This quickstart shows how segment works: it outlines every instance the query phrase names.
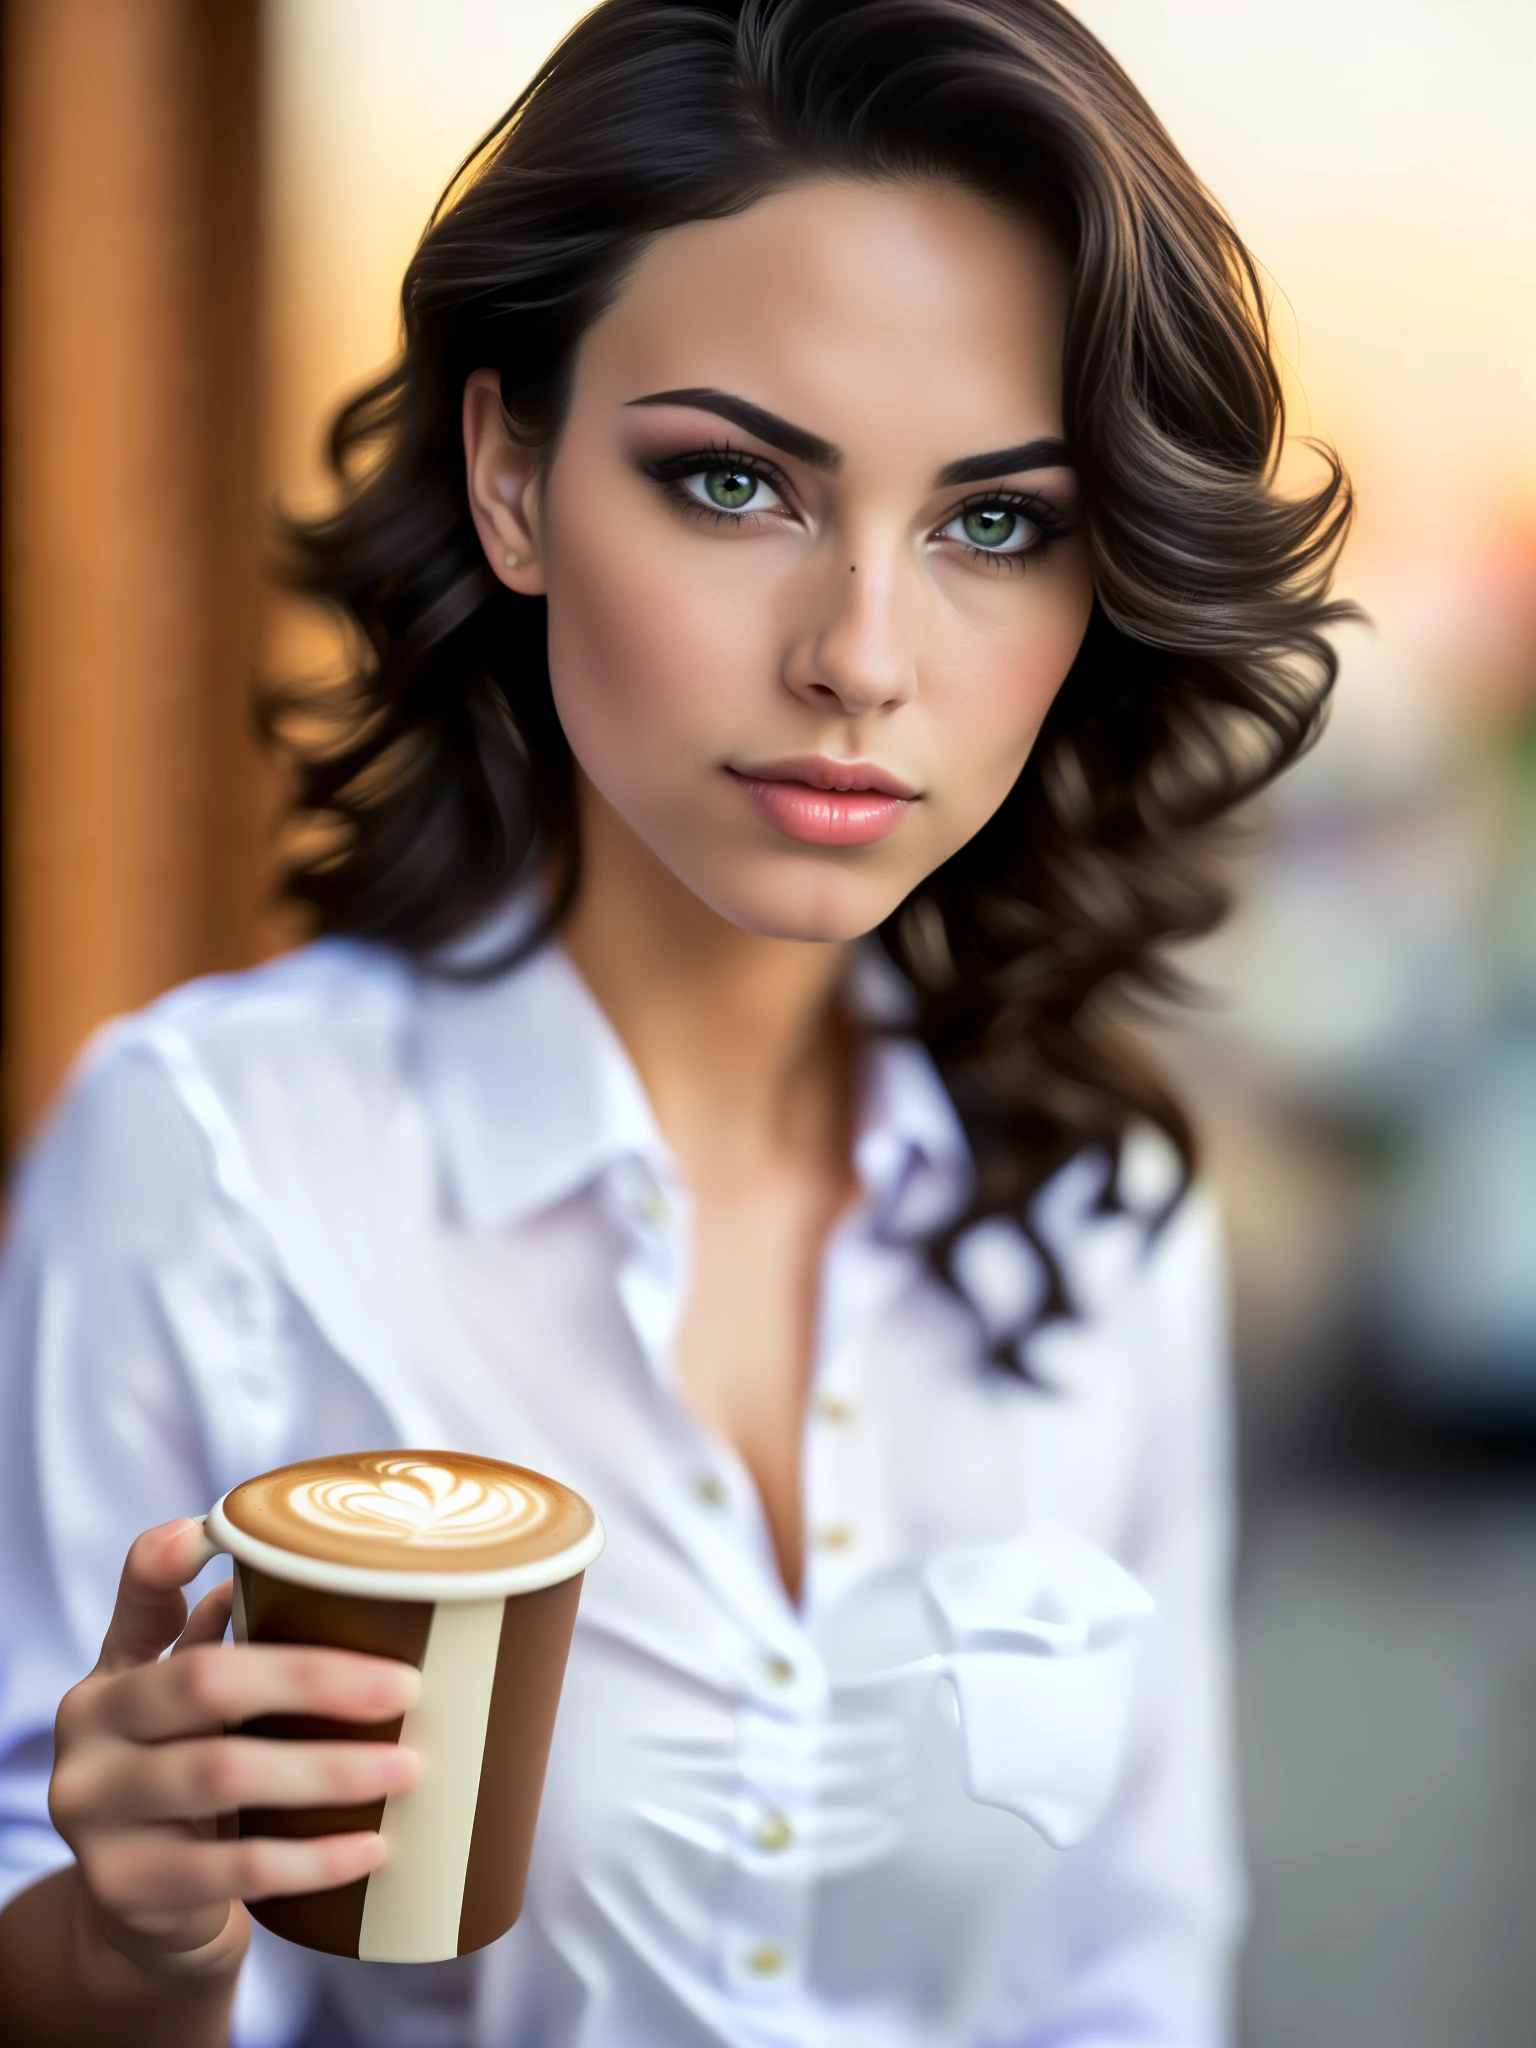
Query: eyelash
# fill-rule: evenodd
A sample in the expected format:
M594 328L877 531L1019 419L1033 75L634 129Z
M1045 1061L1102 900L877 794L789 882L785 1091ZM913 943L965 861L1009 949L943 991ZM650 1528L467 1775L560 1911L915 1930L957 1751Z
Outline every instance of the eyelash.
M972 495L957 506L941 524L945 528L977 510L1001 510L1016 513L1038 529L1039 539L1025 548L1008 551L980 548L964 542L959 543L970 557L983 559L990 567L1020 573L1032 562L1040 560L1052 546L1071 535L1074 528L1053 503L1034 494L1005 490L995 490Z
M690 477L726 467L756 478L788 501L791 492L784 474L763 458L721 442L645 463L643 469L683 511L714 526L755 524L762 514L707 505L680 486ZM991 509L1017 513L1039 529L1039 540L1027 548L1009 551L981 548L965 542L957 543L966 555L1000 571L1019 572L1044 556L1050 547L1073 534L1074 527L1051 502L1032 494L1005 490L975 494L961 502L941 523L937 531L976 510Z
M761 458L724 444L716 443L644 464L645 473L665 488L669 497L684 510L716 526L721 524L740 525L756 523L762 515L752 511L734 512L726 508L707 505L680 487L687 478L716 470L730 469L752 476L788 500L790 491L787 479L774 466Z

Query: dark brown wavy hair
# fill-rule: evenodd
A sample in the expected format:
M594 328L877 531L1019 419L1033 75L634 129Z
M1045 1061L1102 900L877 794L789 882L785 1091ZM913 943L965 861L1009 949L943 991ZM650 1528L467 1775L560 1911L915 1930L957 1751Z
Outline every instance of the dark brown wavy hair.
M1050 226L1071 265L1064 417L1095 571L1096 601L1086 638L1014 789L983 830L908 897L877 935L916 993L916 1022L966 1126L978 1168L969 1206L930 1245L936 1270L951 1278L957 1240L983 1218L1014 1217L1043 1253L1047 1317L1070 1309L1057 1265L1033 1224L1034 1195L1065 1160L1087 1149L1105 1162L1101 1205L1116 1204L1122 1141L1137 1121L1162 1128L1191 1172L1190 1125L1126 1031L1126 1011L1179 988L1164 946L1211 929L1227 905L1209 855L1219 823L1299 755L1316 734L1336 668L1325 630L1349 610L1325 594L1351 504L1336 458L1313 494L1286 499L1274 484L1285 419L1261 284L1246 248L1112 57L1056 0L607 0L570 33L456 176L407 269L399 362L340 411L329 444L341 500L331 516L286 526L291 581L341 611L356 655L344 684L322 700L269 697L267 727L297 771L297 817L319 827L286 883L325 931L366 935L430 960L542 863L561 879L547 931L568 911L579 881L570 756L550 695L544 601L512 595L490 575L468 511L459 411L468 373L491 365L518 432L543 446L559 435L576 346L654 233L736 211L814 175L952 181Z

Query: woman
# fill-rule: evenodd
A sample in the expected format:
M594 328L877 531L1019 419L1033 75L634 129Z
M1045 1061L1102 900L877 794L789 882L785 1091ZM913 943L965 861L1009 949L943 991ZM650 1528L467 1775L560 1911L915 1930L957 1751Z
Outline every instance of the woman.
M1225 1491L1217 1271L1183 1117L1116 1030L1116 1000L1170 985L1162 943L1209 928L1222 906L1204 871L1209 829L1312 737L1333 671L1324 588L1348 511L1339 469L1301 503L1275 495L1281 402L1252 263L1123 75L1055 0L608 0L554 54L437 214L406 276L401 364L337 423L338 511L291 534L297 580L350 622L357 661L346 691L293 729L305 850L290 883L326 937L273 967L180 991L106 1035L35 1157L19 1202L8 1283L6 1574L18 1593L6 1707L4 1994L39 2038L510 2043L1215 2043L1238 1898L1222 1780L1221 1625ZM300 1456L386 1443L453 1443L551 1469L597 1503L611 1542L585 1593L523 1920L494 1951L442 1969L380 1970L251 1940L242 1900L350 1881L374 1865L377 1838L217 1842L222 1809L359 1802L411 1781L407 1750L224 1739L225 1725L274 1709L367 1720L398 1709L408 1678L379 1660L223 1645L228 1592L207 1589L183 1629L201 1508L239 1477ZM943 1699L857 1704L921 1563L955 1546L1006 1543L1043 1514L1120 1559L1155 1597L1110 1809L1084 1845L1056 1856L1014 1817L967 1801Z

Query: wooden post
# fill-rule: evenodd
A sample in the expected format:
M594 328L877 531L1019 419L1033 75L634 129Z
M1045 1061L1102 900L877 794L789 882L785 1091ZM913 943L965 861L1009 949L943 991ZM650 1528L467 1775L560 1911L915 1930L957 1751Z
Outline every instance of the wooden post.
M255 656L261 538L258 461L261 29L259 0L5 0L5 247L4 1098L9 1143L30 1133L83 1039L100 1021L199 971L246 962L272 946L274 927L262 904L272 786L247 735L246 706Z

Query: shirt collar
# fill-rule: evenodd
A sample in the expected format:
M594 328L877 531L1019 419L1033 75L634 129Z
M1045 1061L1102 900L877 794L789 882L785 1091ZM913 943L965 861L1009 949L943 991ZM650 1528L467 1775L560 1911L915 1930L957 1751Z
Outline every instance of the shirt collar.
M862 1190L878 1222L899 1234L923 1233L937 1226L960 1207L972 1178L972 1159L960 1119L927 1050L915 1038L875 1035L869 1044L853 1149L853 1166Z
M514 970L483 983L424 975L419 984L415 1064L454 1211L473 1230L503 1228L578 1191L623 1158L640 1159L662 1183L677 1185L680 1178L632 1060L562 946L548 941ZM858 963L852 992L855 1013L880 1027L871 1038L860 1094L853 1163L866 1200L878 1218L899 1228L923 1230L954 1207L971 1173L970 1153L958 1115L928 1054L916 1039L891 1033L901 980L883 959L872 964L867 951Z
M421 984L416 1054L420 1081L456 1211L472 1229L503 1227L574 1193L622 1157L641 1158L662 1178L675 1178L675 1169L637 1073L618 1036L562 948L548 942L519 967L490 981L475 984L424 976Z
M972 1158L960 1118L926 1048L907 1029L915 1010L913 988L874 941L861 946L853 963L848 999L855 1018L871 1029L853 1149L853 1167L866 1199L879 1223L899 1233L932 1229L958 1209L973 1178Z

